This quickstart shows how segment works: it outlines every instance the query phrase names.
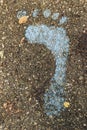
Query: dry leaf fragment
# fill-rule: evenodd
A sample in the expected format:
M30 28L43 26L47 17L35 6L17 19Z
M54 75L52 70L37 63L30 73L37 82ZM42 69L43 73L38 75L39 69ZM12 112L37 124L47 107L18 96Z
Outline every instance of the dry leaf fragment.
M21 37L23 38L21 39L20 44L21 44L25 41L25 37Z
M29 16L22 16L19 20L19 24L22 24L27 22Z
M68 108L69 106L70 108L70 103L65 101L64 103L64 107Z

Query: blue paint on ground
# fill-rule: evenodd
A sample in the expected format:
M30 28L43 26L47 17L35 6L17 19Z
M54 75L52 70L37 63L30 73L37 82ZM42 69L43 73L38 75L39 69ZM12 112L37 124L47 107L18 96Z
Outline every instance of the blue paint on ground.
M25 32L25 36L30 43L33 44L33 43L44 44L47 48L51 50L51 51L55 57L56 62L56 66L55 73L51 80L51 84L49 90L45 92L44 97L44 109L45 113L49 116L58 115L60 114L61 110L63 110L63 104L65 100L64 96L63 98L64 93L64 89L63 87L65 83L66 71L66 62L68 54L69 48L69 39L64 28L60 27L50 26L49 27L43 24L42 25L32 26L34 25L29 25Z
M17 18L19 19L24 16L26 16L27 12L24 10L20 10L22 11L18 11L17 14Z
M52 84L51 85L51 86L49 90L45 92L44 97L44 104L45 112L48 116L55 115L59 116L60 115L60 111L63 110L64 110L63 104L65 100L63 96L64 96L64 92L63 87L57 84L58 83L54 83Z
M64 16L60 19L59 24L65 24L63 23L67 22L67 18L68 17Z
M39 9L35 9L32 14L32 16L36 18L37 17L39 13Z
M48 18L51 14L51 13L50 9L47 9L43 11L43 14L45 18Z
M52 18L53 20L57 20L59 16L59 13L53 13Z

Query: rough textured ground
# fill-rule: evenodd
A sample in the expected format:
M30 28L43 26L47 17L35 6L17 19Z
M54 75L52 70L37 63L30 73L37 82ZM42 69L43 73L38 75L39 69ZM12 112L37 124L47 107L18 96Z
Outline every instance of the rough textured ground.
M87 33L87 0L65 0L67 1L61 0L41 0L43 1L37 0L0 0L0 58L0 116L0 130L87 130L87 95L86 90L87 92L86 71L86 63ZM49 82L53 74L54 74L55 66L54 56L51 53L45 46L39 45L33 45L29 44L25 39L21 45L20 42L24 35L24 30L28 24L37 24L44 23L48 25L53 25L57 26L57 23L49 19L51 18L46 19L43 17L42 12L46 7L51 9L52 12L57 11L62 15L64 14L69 17L69 22L63 26L66 28L70 39L70 48L68 60L67 65L67 82L65 88L67 94L66 95L67 101L71 102L70 103L70 107L65 110L65 112L62 112L60 117L53 117L48 118L43 112L42 101L44 91L44 85L47 89L49 86ZM25 9L29 15L29 19L27 23L23 25L19 25L17 17L16 18L17 10ZM36 7L40 9L40 13L39 18L35 19L31 16L31 12ZM85 37L81 34L85 33ZM43 89L39 89L42 87Z

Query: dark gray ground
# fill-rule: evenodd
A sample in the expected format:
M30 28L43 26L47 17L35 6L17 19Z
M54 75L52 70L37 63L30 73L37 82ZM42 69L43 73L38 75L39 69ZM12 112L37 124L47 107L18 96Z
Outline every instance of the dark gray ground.
M87 88L86 83L87 85L86 78L86 60L87 52L86 54L87 42L87 0L28 0L0 0L0 58L1 56L0 63L0 130L87 130ZM36 7L40 9L40 12L44 9L49 7L52 12L58 11L62 16L63 14L69 17L69 22L63 26L67 29L67 31L71 41L69 55L67 65L67 80L65 88L67 101L71 102L70 103L70 107L66 109L64 113L62 112L60 117L48 118L43 112L43 95L45 88L49 88L49 83L52 76L54 74L55 66L54 56L51 53L45 46L39 45L33 45L29 44L26 40L20 45L20 41L24 35L24 30L28 24L34 24L45 23L48 25L57 25L57 23L49 19L51 18L46 19L40 14L39 18L36 19L32 18L31 14L32 10ZM29 15L29 19L27 23L23 25L18 25L18 20L16 16L17 12L22 9L25 9Z

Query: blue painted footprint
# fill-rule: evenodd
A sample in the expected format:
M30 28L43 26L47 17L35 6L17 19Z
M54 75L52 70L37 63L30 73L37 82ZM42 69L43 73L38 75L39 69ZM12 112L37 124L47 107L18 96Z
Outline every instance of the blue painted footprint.
M51 84L48 90L45 91L44 98L44 111L48 116L59 115L60 115L60 112L64 109L64 105L63 105L65 101L64 94L64 89L66 73L66 62L68 54L69 48L69 38L66 33L66 31L62 26L66 21L67 23L67 17L64 16L60 19L59 23L61 26L62 27L48 26L44 24L38 25L29 25L26 30L25 32L25 36L29 42L29 43L33 44L34 43L40 44L44 44L47 48L51 50L52 54L55 56L56 66L55 73L51 80ZM54 20L57 20L59 16L59 13L53 13L51 16L51 11L49 9L45 9L47 10L44 10L43 15L46 18L50 17ZM39 10L37 9L35 9L32 15L34 17L38 17Z

